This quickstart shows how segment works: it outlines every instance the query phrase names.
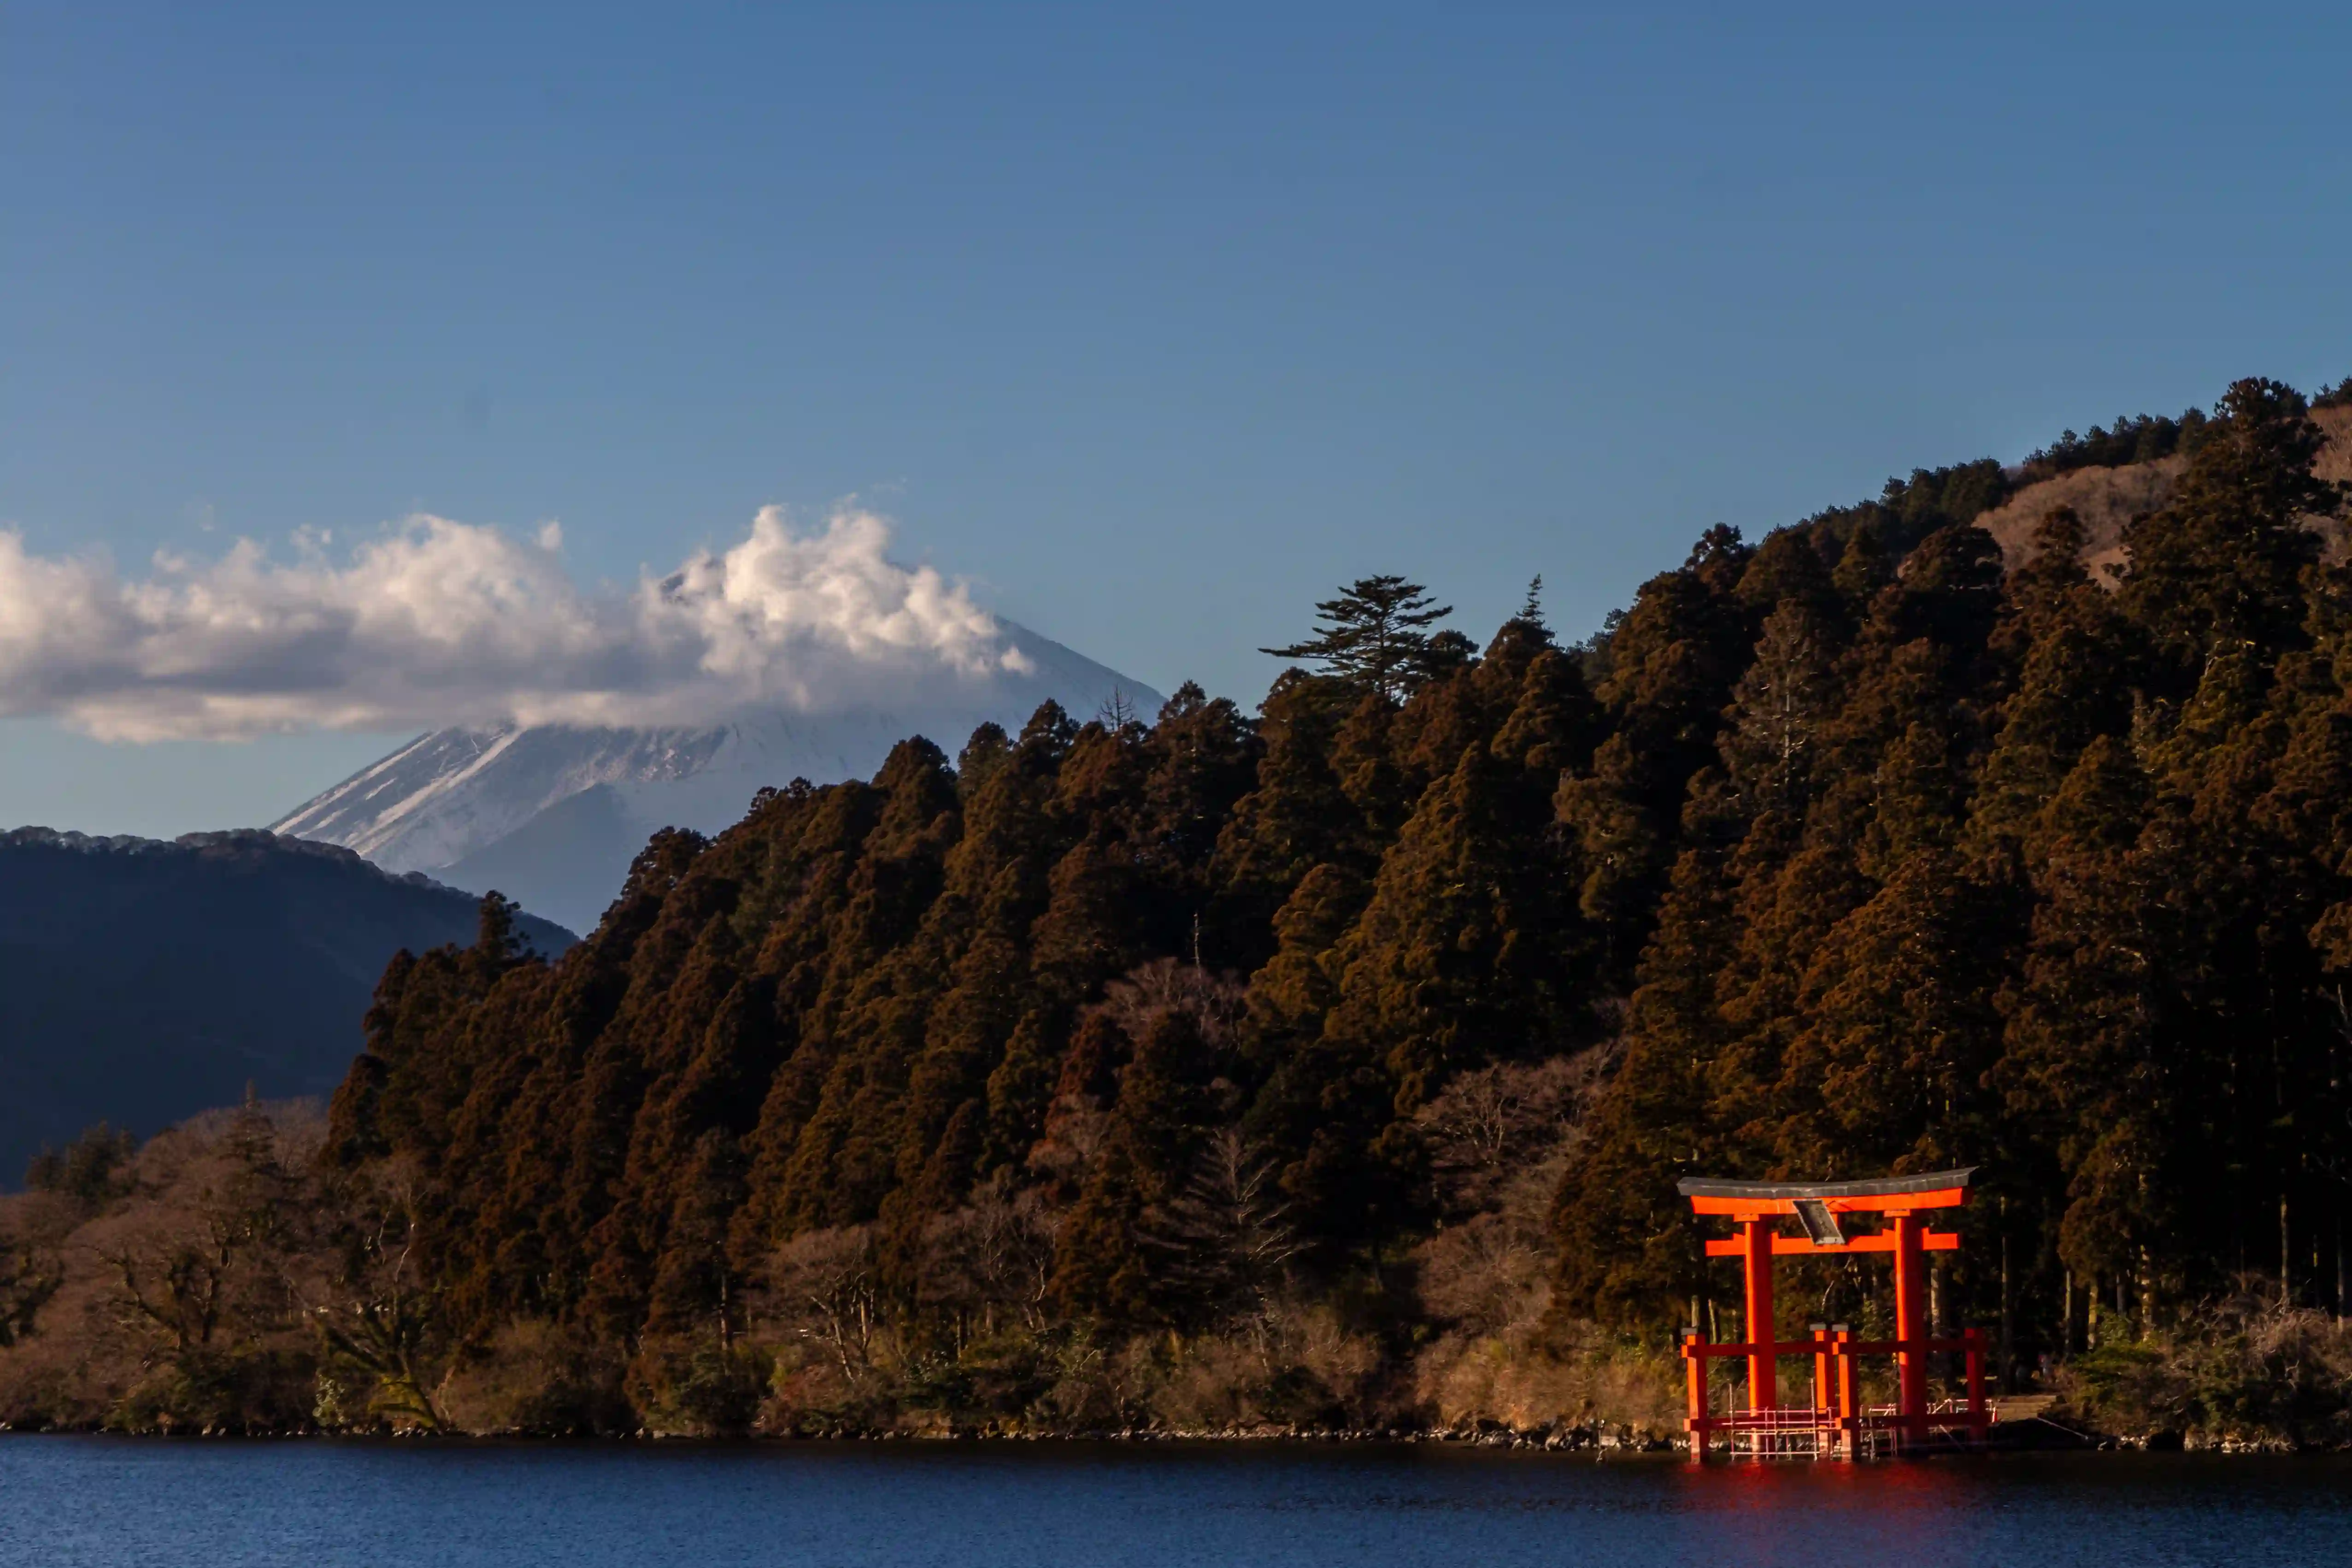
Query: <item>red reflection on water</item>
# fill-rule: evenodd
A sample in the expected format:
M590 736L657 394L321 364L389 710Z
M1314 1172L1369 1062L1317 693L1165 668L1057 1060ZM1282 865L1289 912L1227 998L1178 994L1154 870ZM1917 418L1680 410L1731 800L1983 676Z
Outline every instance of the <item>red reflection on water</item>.
M1870 1462L1813 1461L1721 1462L1677 1467L1671 1495L1707 1556L1726 1563L1840 1561L1902 1563L1922 1547L1950 1548L1982 1532L1988 1502L1982 1460L1965 1458Z
M1980 1460L1962 1458L1864 1462L1835 1461L1737 1461L1678 1466L1684 1501L1696 1508L1823 1507L1921 1512L1963 1508L1981 1489Z

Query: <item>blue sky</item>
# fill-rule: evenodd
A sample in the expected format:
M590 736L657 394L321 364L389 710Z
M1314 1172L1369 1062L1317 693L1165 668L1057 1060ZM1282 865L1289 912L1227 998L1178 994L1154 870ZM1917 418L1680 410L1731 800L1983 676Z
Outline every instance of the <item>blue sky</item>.
M2343 128L2352 26L2340 13L1942 9L1329 7L55 7L15 5L0 33L0 520L44 557L108 551L130 573L159 549L208 558L242 535L281 549L297 528L358 538L418 509L521 535L559 518L572 570L619 582L737 539L768 502L817 515L848 495L895 518L899 556L970 580L977 601L1164 689L1187 677L1254 704L1274 669L1253 647L1293 635L1339 580L1389 570L1427 580L1482 638L1540 571L1555 624L1580 635L1718 519L1757 533L1924 464L2023 454L2068 425L2208 402L2233 375L2272 373L2307 387L2352 373L2352 141ZM312 733L237 743L101 744L36 716L0 721L0 822L152 833L267 820L387 747L385 735Z

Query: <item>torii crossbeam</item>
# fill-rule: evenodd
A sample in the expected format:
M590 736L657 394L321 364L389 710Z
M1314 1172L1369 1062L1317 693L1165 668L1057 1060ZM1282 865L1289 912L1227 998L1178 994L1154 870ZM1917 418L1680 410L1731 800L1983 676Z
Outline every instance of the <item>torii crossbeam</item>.
M1926 1325L1926 1252L1958 1249L1958 1236L1926 1228L1923 1214L1965 1205L1972 1168L1843 1183L1778 1183L1686 1177L1677 1185L1697 1216L1726 1216L1738 1226L1738 1236L1706 1241L1706 1255L1743 1259L1745 1340L1738 1343L1709 1343L1696 1326L1684 1332L1680 1349L1687 1365L1690 1429L1695 1456L1703 1454L1710 1433L1723 1432L1748 1452L1856 1452L1865 1433L1916 1445L1934 1433L1978 1435L1990 1421L1982 1387L1982 1335L1973 1328L1956 1340L1931 1340ZM1773 1259L1784 1255L1813 1256L1860 1252L1892 1253L1895 1290L1895 1336L1887 1342L1857 1342L1844 1325L1815 1325L1808 1342L1778 1343L1774 1317ZM1965 1409L1932 1410L1927 1397L1926 1357L1947 1350L1967 1354L1969 1396ZM1709 1357L1742 1357L1748 1362L1748 1409L1717 1417L1707 1408L1706 1362ZM1864 1410L1857 1405L1854 1356L1892 1354L1898 1366L1898 1404L1889 1410ZM1778 1397L1776 1362L1780 1355L1810 1355L1814 1361L1814 1387L1808 1406L1782 1406ZM1848 1238L1839 1217L1856 1213L1881 1213L1891 1222L1889 1228ZM1784 1236L1778 1229L1782 1216L1796 1217L1807 1234Z

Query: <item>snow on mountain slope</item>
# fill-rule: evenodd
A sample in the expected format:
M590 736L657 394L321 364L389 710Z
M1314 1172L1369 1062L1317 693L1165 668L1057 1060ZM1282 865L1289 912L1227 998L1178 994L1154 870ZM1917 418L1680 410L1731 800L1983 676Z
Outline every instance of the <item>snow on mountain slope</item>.
M427 734L299 808L269 829L278 833L342 845L393 871L434 870L514 831L548 806L596 786L687 777L711 762L729 739L727 727L648 731L551 727L449 729Z
M272 823L272 832L346 846L391 871L424 871L477 893L493 884L533 911L583 931L593 926L648 833L667 824L715 831L740 819L757 789L803 777L820 783L871 775L899 739L922 734L952 755L979 724L992 721L1014 730L1049 697L1083 721L1116 697L1149 715L1165 700L1156 692L1045 638L1004 622L1004 637L1024 654L1027 669L942 690L934 684L910 706L821 714L768 711L714 725L670 729L599 728L546 726L446 729L424 736ZM599 794L536 827L541 817L594 789Z

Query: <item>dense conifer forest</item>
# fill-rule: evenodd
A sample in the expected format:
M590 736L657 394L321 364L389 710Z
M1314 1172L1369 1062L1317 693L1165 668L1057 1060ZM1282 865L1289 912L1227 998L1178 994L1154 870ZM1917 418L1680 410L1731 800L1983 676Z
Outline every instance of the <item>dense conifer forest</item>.
M1990 460L1926 472L1752 542L1717 526L1587 642L1565 644L1546 623L1538 589L1481 646L1415 583L1364 578L1325 604L1255 715L1188 685L1159 714L1038 712L1019 733L906 739L870 781L765 789L730 831L656 834L596 931L552 964L526 952L495 896L473 946L401 956L382 979L360 1057L321 1125L261 1107L162 1155L111 1144L54 1159L16 1226L14 1419L121 1420L30 1352L169 1270L123 1239L79 1285L61 1239L122 1219L126 1193L179 1191L221 1236L220 1195L267 1177L310 1193L277 1300L279 1327L205 1351L220 1389L310 1355L318 1423L684 1431L1666 1424L1676 1396L1660 1364L1673 1325L1736 1330L1736 1284L1673 1195L1683 1175L1841 1178L1975 1165L1964 1250L1937 1273L1935 1312L1997 1333L2003 1383L2067 1387L2085 1409L2202 1401L2180 1423L2342 1433L2351 1362L2333 1335L2352 1283L2352 576L2340 549L2347 392L2242 381L2208 413L2094 427L2007 469ZM2044 483L2158 464L2167 499L2123 525L2120 570L2091 568L2084 517L2060 506L2008 538L1976 525ZM1803 1265L1782 1291L1789 1320L1873 1317L1873 1277L1844 1263ZM187 1187L205 1159L246 1174Z

